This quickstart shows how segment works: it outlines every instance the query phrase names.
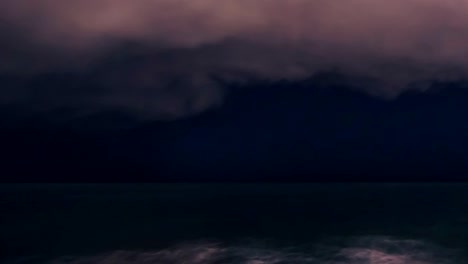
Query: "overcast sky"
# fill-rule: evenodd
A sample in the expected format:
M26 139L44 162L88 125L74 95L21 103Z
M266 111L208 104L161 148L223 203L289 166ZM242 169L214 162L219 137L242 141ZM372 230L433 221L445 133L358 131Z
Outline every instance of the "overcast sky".
M97 71L92 77L101 85L99 92L95 90L77 92L67 87L60 87L67 96L38 96L42 90L35 88L34 93L41 107L72 105L92 109L113 108L126 109L155 117L176 117L199 112L222 103L225 91L213 80L213 76L234 82L242 82L253 79L266 80L302 80L322 71L337 71L353 77L360 88L376 95L392 98L406 89L426 89L425 83L435 80L457 80L465 78L468 72L468 2L461 0L334 0L139 0L35 0L3 0L0 4L2 45L0 68L4 74L16 74L31 77L46 73L68 72L79 73ZM2 91L4 102L20 102L31 99L31 87L10 86ZM131 62L115 60L119 67L110 67L109 58L123 55L134 58Z

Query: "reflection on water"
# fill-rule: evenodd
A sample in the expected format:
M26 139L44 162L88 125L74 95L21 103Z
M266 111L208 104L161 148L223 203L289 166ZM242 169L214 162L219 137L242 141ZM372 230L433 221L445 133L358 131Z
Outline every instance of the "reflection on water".
M126 184L117 185L0 185L0 264L206 264L447 264L467 264L468 230L466 223L468 203L468 184L199 184Z
M275 248L257 245L253 243L243 245L225 246L220 244L204 242L192 243L155 251L115 251L93 256L65 256L43 261L32 258L12 261L8 263L83 264L301 264L305 263L312 264L459 264L455 252L420 241L412 240L405 240L387 237L360 237L342 241L342 245L335 245L328 243L324 243L319 246L304 248Z

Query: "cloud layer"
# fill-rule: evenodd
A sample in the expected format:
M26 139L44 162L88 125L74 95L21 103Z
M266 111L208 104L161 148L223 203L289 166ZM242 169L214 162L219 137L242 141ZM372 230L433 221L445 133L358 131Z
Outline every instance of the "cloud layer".
M446 81L464 79L468 74L468 2L464 0L333 0L88 0L35 0L3 0L0 4L2 58L0 69L6 74L35 75L47 72L68 71L80 73L99 72L99 83L104 87L99 94L75 95L73 91L66 92L72 99L58 99L66 105L71 101L109 107L122 107L154 114L171 116L200 111L221 101L224 91L212 80L213 76L231 81L242 81L251 78L265 80L301 80L321 71L335 71L367 81L357 84L372 94L394 96L409 88L409 84L437 80ZM28 96L29 90L18 92L8 91L10 102Z

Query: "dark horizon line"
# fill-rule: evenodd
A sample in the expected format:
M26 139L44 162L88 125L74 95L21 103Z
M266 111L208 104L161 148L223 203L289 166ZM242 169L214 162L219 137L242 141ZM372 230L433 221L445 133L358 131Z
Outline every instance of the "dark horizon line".
M439 179L425 180L354 180L235 180L229 179L231 180L221 180L217 181L203 180L183 180L135 181L26 181L22 182L16 181L0 181L0 185L14 185L37 184L41 185L58 184L68 184L72 185L89 184L103 185L112 184L187 184L430 184L434 183L441 184L464 183L468 184L468 180L443 180Z

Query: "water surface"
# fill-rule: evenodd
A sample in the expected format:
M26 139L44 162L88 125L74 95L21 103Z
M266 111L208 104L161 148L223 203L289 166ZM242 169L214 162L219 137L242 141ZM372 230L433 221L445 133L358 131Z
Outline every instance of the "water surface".
M0 185L1 218L0 223L0 263L98 263L134 264L145 263L163 264L222 263L265 264L269 263L386 264L452 264L468 263L464 249L468 249L468 184L425 184L104 184L100 185L84 184L77 185L53 184Z

